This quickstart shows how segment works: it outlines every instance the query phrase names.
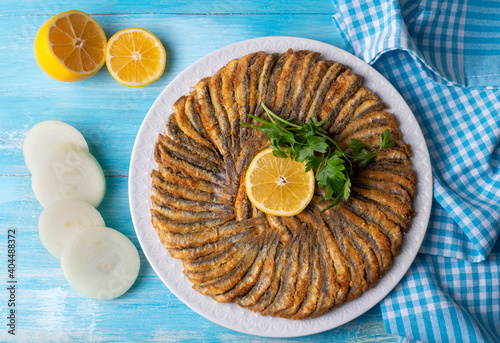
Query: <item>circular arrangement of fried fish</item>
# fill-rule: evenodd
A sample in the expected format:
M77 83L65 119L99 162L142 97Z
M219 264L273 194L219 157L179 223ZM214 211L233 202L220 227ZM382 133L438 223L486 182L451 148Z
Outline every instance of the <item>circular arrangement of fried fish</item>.
M410 147L402 142L397 121L374 92L362 86L362 77L351 72L348 66L332 61L319 60L319 53L289 50L283 54L258 52L231 61L214 75L199 81L190 95L179 98L155 147L155 157L159 170L152 170L152 222L170 255L183 261L185 273L197 291L220 302L234 302L245 308L262 314L298 320L320 316L330 309L359 296L368 288L373 287L390 267L394 256L400 253L403 233L407 231L414 213L412 203L415 196L416 175L410 163ZM253 121L248 115L264 116L262 101L277 115L302 121L315 116L322 120L329 120L326 129L345 151L351 137L377 148L380 136L387 128L396 144L394 148L384 150L364 169L355 171L350 201L345 201L325 212L321 211L330 203L322 198L323 189L316 189L316 196L303 212L293 217L277 217L263 214L249 202L244 187L245 171L255 155L268 146L268 139L258 131L239 124Z

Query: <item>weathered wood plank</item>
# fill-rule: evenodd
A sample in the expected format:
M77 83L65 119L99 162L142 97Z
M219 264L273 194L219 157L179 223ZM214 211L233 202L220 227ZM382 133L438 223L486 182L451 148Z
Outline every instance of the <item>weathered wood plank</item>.
M31 190L31 177L5 176L0 178L0 187L2 194L0 201L0 251L6 252L7 229L16 229L16 277L18 281L16 296L17 330L16 339L23 341L68 340L83 341L175 341L194 340L232 342L246 340L257 342L270 342L279 340L245 335L219 326L203 318L187 307L170 292L156 275L140 250L141 267L138 280L124 296L108 301L99 301L81 296L68 285L57 260L44 250L38 236L37 225L38 217L42 210ZM377 307L342 327L316 335L298 338L294 341L303 342L330 341L355 342L394 342L395 338L385 333L379 308ZM127 197L127 177L108 177L106 197L99 208L107 225L125 234L140 249L130 218ZM6 286L7 256L0 259L0 284ZM0 317L7 318L7 293L3 291L5 301L0 304ZM11 338L6 331L6 325L0 331L0 342Z
M23 161L21 148L23 139L28 130L38 122L49 119L61 120L73 125L80 130L88 141L91 151L101 163L107 175L128 175L129 160L136 134L145 115L156 98L171 80L189 65L212 51L238 41L262 36L281 35L297 36L314 39L342 47L343 43L329 15L245 15L211 16L134 15L124 16L95 16L109 36L126 27L141 26L156 34L167 48L168 62L164 75L154 84L138 89L128 88L117 83L109 74L105 67L90 79L76 83L64 83L53 80L43 73L36 63L33 52L33 38L45 19L39 16L25 17L1 17L0 34L6 41L0 47L0 73L2 80L0 87L0 175L19 175L28 173Z
M214 50L240 40L271 35L287 35L315 39L344 48L344 44L331 19L334 10L330 0L320 2L269 0L222 1L218 0L118 1L105 2L94 0L79 2L73 0L49 1L27 0L22 2L5 0L0 8L0 34L3 38L0 44L0 193L0 251L7 251L7 230L16 228L16 277L19 282L16 295L17 317L17 341L72 341L180 341L193 340L233 342L238 341L270 342L279 340L244 335L221 327L196 314L175 297L161 282L141 252L130 217L127 189L129 160L135 137L143 118L158 95L170 81L189 65ZM98 301L80 296L67 283L57 261L43 247L38 237L37 222L42 209L31 192L31 179L22 159L22 143L26 133L33 124L48 119L62 120L78 128L88 140L91 151L101 163L108 177L106 197L99 208L107 225L125 233L139 249L142 264L138 280L124 296L111 301ZM168 55L167 68L162 78L152 85L138 89L130 89L116 83L105 69L90 79L79 83L67 84L52 80L37 67L33 53L33 40L39 27L51 16L70 9L79 9L91 14L101 23L108 37L126 27L141 26L155 33L165 45ZM377 307L342 327L321 334L295 339L300 342L333 341L358 342L393 342L397 339L385 333L379 308ZM0 284L7 285L7 256L0 259ZM4 303L0 305L0 317L7 318L7 292L3 290ZM7 332L4 318L0 337L0 341L14 340Z
M193 1L177 0L170 0L156 1L152 0L140 1L109 1L105 2L96 0L83 1L77 2L71 0L53 1L24 0L21 7L18 0L4 0L0 9L0 15L54 15L61 12L73 9L78 9L91 14L107 14L111 15L118 14L178 14L182 15L193 14L224 14L243 13L247 14L260 13L281 13L285 14L294 13L313 13L332 14L334 10L331 1L315 1L312 7L311 2L300 0L290 0L286 1L276 0L263 1L255 0L230 1L212 0L197 0Z

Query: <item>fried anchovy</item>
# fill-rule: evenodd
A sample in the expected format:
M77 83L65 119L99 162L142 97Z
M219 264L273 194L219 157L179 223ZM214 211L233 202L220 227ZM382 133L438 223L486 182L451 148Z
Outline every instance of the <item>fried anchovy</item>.
M258 82L257 105L255 109L255 116L260 117L262 116L264 111L261 105L262 102L265 102L268 88L269 80L274 67L279 57L279 53L274 53L266 56Z
M197 166L193 165L188 162L178 158L169 151L163 147L163 145L159 142L157 142L155 153L155 159L158 164L162 164L166 165L170 167L176 172L180 172L185 175L200 179L221 185L222 186L226 186L225 178L209 170L206 170Z
M392 264L392 255L390 249L390 242L386 236L379 230L377 226L370 225L362 218L346 207L350 205L341 204L338 209L339 213L349 222L351 227L364 242L371 248L377 259L380 267L380 274L384 275Z
M218 233L220 238L223 238L231 236L243 231L249 228L253 228L257 234L261 233L262 229L261 229L264 224L263 218L251 218L239 221L234 221L226 223L218 227Z
M205 282L194 284L193 288L205 295L215 295L222 294L234 287L245 274L252 264L256 257L262 243L262 238L259 243L257 243L248 249L241 260L239 262L231 271L224 275Z
M179 221L190 222L199 222L207 219L211 219L222 218L228 215L228 212L223 212L207 211L199 212L180 210L166 206L158 204L155 200L152 200L152 208L166 218L173 220Z
M181 221L173 220L164 216L164 215L154 209L153 208L152 213L154 225L161 231L172 233L183 234L198 232L207 230L218 226L234 218L233 214L222 216L218 218L211 218L196 222L186 221Z
M173 141L184 148L188 150L192 155L197 156L197 158L205 159L210 162L220 167L223 165L223 160L221 156L213 149L212 145L210 149L204 145L197 142L190 137L184 132L180 128L177 121L176 117L171 117L165 129L165 135L169 137Z
M320 113L327 93L333 83L336 82L337 77L342 73L346 74L350 74L350 69L344 65L339 63L334 63L327 71L323 77L318 87L312 100L311 105L307 114L305 120L315 116L315 117L319 118Z
M256 244L255 239L250 241L241 242L236 250L227 256L223 256L217 260L214 260L212 268L206 269L194 270L184 269L184 274L194 283L207 283L214 280L223 278L234 269L247 254L250 249L255 249L257 244ZM184 260L184 267L189 263Z
M158 141L162 146L164 150L169 152L170 154L178 159L180 159L200 168L207 170L214 170L220 173L221 169L220 166L207 159L202 158L185 147L177 143L168 137L160 134Z
M380 111L371 112L359 118L359 120L349 123L343 130L339 130L339 134L335 137L336 141L346 141L356 132L362 129L375 125L383 125L390 126L396 128L398 127L398 122L391 113Z
M283 224L281 219L279 217L271 215L267 215L266 214L267 220L269 224L273 230L279 233L280 242L285 245L292 236L292 232L289 230L287 226Z
M315 310L317 306L317 302L322 283L321 271L321 264L317 242L315 237L311 234L311 281L307 291L307 294L299 309L291 318L295 320L299 320L304 319L308 316Z
M323 78L326 73L334 63L333 61L320 61L312 67L310 72L306 80L305 85L304 93L299 97L297 103L296 102L294 113L295 111L297 117L297 121L305 121L306 118L312 103L314 100L316 92L323 79Z
M275 88L275 94L274 101L271 108L275 109L277 115L282 115L282 111L293 78L288 77L291 71L295 69L297 62L297 53L291 53L285 60L281 71L277 77Z
M338 221L347 240L361 256L364 262L365 270L365 277L369 288L373 288L381 276L380 270L380 266L377 259L376 255L370 246L366 245L356 232L346 217L342 215L339 211L336 211Z
M158 172L154 172L152 184L157 187L163 191L178 197L181 197L188 200L198 201L208 203L213 203L228 204L218 194L210 193L194 188L188 187L178 183L170 182L165 179Z
M318 228L319 235L325 244L327 253L329 254L336 274L336 280L339 286L339 289L335 298L335 304L339 305L345 301L349 290L351 279L348 263L341 251L331 232L322 218L319 208L316 206L311 206L310 211L310 217L315 226Z
M259 80L261 75L263 71L264 63L267 57L266 53L262 51L255 53L255 58L253 62L250 67L249 74L249 113L256 113L256 109L260 107L260 103L258 99L259 85ZM251 122L254 124L257 122L253 121Z
M272 248L272 245L276 244L278 240L277 234L269 232L266 237L264 243L251 267L242 279L231 289L221 294L213 296L214 299L219 302L225 302L225 303L233 301L233 299L243 294L246 294L255 284L258 280L258 278L263 268L268 251Z
M327 211L321 214L322 218L327 226L338 245L347 263L348 270L349 268L351 280L349 291L345 301L349 301L357 297L368 288L368 284L365 278L365 265L361 256L353 247L345 235L341 227L336 211ZM315 203L321 211L329 205L325 200Z
M184 269L185 272L203 272L215 269L222 264L228 261L234 254L243 251L242 247L244 247L255 240L256 236L255 232L251 235L247 235L243 238L234 242L234 244L229 244L210 254L193 259L183 259Z
M211 202L204 202L185 199L174 195L165 191L157 186L153 185L151 189L151 198L155 200L159 205L166 206L180 210L186 210L195 212L214 211L229 213L233 212L233 206L228 204L222 204Z
M362 103L367 100L379 100L378 96L370 90L362 87L363 88L358 89L354 95L345 103L336 116L334 121L329 128L329 132L335 135L339 134L348 124L355 122L356 121L351 121L351 118L358 107Z
M199 129L195 128L197 126L193 122L199 123L201 125L201 121L197 115L193 110L193 96L182 96L174 105L174 115L176 119L176 122L182 132L183 132L188 136L194 141L202 145L211 150L215 150L214 146L206 138L204 133L201 129L201 127ZM186 110L189 106L190 112L190 116L188 116Z
M279 289L273 300L261 313L263 315L269 314L274 315L278 315L279 311L283 310L291 306L291 300L295 290L295 284L297 280L299 261L299 253L301 244L301 240L304 236L304 234L300 234L295 237L288 256L285 262L285 267L280 282Z
M216 242L218 239L217 228L212 229L207 231L194 232L187 234L182 234L157 230L160 241L166 246L167 250L171 248L180 249L189 248L191 247L202 246L206 244Z
M280 115L286 118L293 117L297 117L297 113L295 111L295 106L304 95L306 87L306 81L310 71L321 53L313 53L307 50L306 50L296 52L297 58L297 62L293 71L296 76L292 78L290 88L286 97L285 103Z
M322 281L321 290L318 297L316 309L310 314L310 318L315 318L325 313L334 305L337 295L340 290L340 286L337 281L337 275L332 261L329 255L325 242L320 233L317 240L319 244L318 245L320 258L322 273Z
M298 259L299 263L298 270L297 281L295 285L295 292L290 297L291 304L286 304L283 310L279 311L277 315L283 318L290 318L296 314L307 295L307 291L311 281L311 254L310 237L306 234L301 242L300 250Z
M352 190L354 193L358 194L364 198L369 200L375 203L380 207L384 208L389 212L393 213L398 219L398 223L403 226L409 225L411 219L414 215L414 213L410 206L406 205L400 201L397 197L379 191L374 189L365 189L357 187L353 187Z
M286 245L281 251L280 249L275 266L274 272L269 286L258 300L256 304L248 307L248 309L255 312L259 312L263 310L271 303L275 296L278 290L279 285L279 281L283 270L285 261L288 255L292 240L290 240L287 247Z
M277 113L278 108L275 108L274 103L275 105L275 98L278 91L278 83L281 77L282 72L283 68L287 65L287 62L293 54L293 51L290 49L280 55L269 77L269 80L263 101L267 107Z
M164 165L160 165L158 169L161 176L164 180L168 180L173 183L194 189L213 194L214 198L218 198L222 200L217 202L223 203L232 204L235 192L219 185L201 179L197 179L190 177L186 176L181 173L174 172L174 170L169 167ZM158 171L153 171L152 175L156 173Z
M274 272L275 266L275 258L277 254L278 250L278 244L273 244L267 255L265 260L264 265L258 279L257 283L244 295L240 297L236 298L236 302L241 306L247 308L253 306L258 302L269 287L273 279Z
M227 131L225 132L221 131L215 111L210 99L209 89L208 84L211 78L205 78L198 82L195 87L197 104L199 105L200 116L205 129L207 132L211 140L217 148L224 158L226 173L225 177L227 185L234 185L237 181L237 177L233 157L231 154L231 137Z
M225 68L221 68L215 75L213 75L210 79L208 83L210 100L213 106L213 110L220 130L221 137L224 143L226 151L222 149L223 154L227 154L234 150L236 147L232 138L232 128L230 124L231 119L229 115L223 105L222 92L222 78L221 76Z
M204 127L199 113L198 106L195 96L196 96L196 92L192 91L186 100L185 107L185 113L190 122L192 126L200 136L210 144L208 145L214 146L209 140L209 136Z
M201 246L190 247L186 248L171 248L168 250L170 254L173 258L182 259L194 259L216 253L226 248L247 237L255 234L254 228L247 228L244 230L239 232L234 234L235 235L225 237L220 239L215 242L206 244Z
M324 102L318 117L322 120L328 120L328 122L323 129L328 130L330 126L335 120L342 107L352 96L358 90L362 83L362 76L355 74L343 74L339 77L326 94Z
M249 120L248 114L250 113L249 92L250 73L249 66L254 60L257 54L248 54L238 60L237 66L234 72L233 80L234 94L234 99L238 112L239 121L247 124ZM239 135L240 148L243 148L244 143L247 139L247 134L248 128L243 125L240 129Z
M240 175L240 180L238 192L235 201L234 205L236 216L236 220L242 220L248 218L250 205L248 198L246 194L245 181L245 175L244 173Z

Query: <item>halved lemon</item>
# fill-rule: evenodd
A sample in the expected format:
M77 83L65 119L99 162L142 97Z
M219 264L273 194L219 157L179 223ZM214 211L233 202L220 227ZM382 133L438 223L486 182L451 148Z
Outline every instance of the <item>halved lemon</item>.
M166 62L166 52L160 40L150 32L141 28L128 28L118 32L109 39L106 51L106 65L111 75L120 83L126 86L133 87L141 87L150 84L159 78L162 74L164 70Z
M104 31L94 18L83 12L76 10L71 10L54 16L43 24L37 33L34 44L34 51L37 62L43 71L56 80L69 82L83 80L95 74L103 65L105 61L106 37Z
M314 171L305 172L305 163L300 163L288 158L283 158L277 157L272 154L272 149L269 148L261 152L252 160L246 174L245 183L247 195L254 206L268 214L279 216L291 216L300 213L309 203L313 197L315 186Z

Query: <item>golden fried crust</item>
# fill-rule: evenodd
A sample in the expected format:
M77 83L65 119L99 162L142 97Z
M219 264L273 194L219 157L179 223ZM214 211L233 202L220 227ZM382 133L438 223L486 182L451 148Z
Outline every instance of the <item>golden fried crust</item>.
M303 98L306 87L306 81L311 69L315 64L320 54L311 52L306 50L296 52L296 62L294 68L291 72L294 76L290 82L290 87L281 111L280 115L286 118L293 117L297 117L297 113L295 113L295 108L299 101L299 99Z
M349 66L333 61L321 60L319 53L306 50L296 51L290 49L282 53L255 52L231 61L211 76L200 80L189 94L179 98L154 148L154 157L158 167L151 172L151 221L171 257L182 260L185 274L195 290L220 302L234 302L244 308L262 314L297 320L318 317L332 309L358 297L367 289L374 286L389 269L395 256L400 253L404 237L415 214L412 206L416 193L417 178L411 164L411 148L403 142L398 122L373 90L363 87L362 77L352 72ZM265 214L253 206L246 195L245 176L248 166L257 153L269 146L269 139L259 131L246 127L242 123L260 124L249 115L268 119L260 103L266 104L274 113L294 121L307 121L313 117L329 121L324 128L342 148L348 150L349 140L353 138L378 148L380 134L388 129L396 147L381 151L365 169L353 171L351 199L323 212L330 202L316 196L304 211L293 217L278 217ZM325 189L316 189L315 194L324 194Z
M297 281L294 286L295 290L294 294L290 296L287 300L289 304L286 304L285 308L276 314L278 316L284 318L292 318L296 314L305 298L311 281L311 238L306 234L301 241L300 251L298 259L299 263L298 270Z
M256 283L263 268L266 258L268 252L277 241L278 235L276 232L267 231L265 241L258 254L254 262L243 278L230 290L218 295L212 296L216 301L223 302L230 302L237 297L248 292Z
M321 258L317 241L314 235L310 235L311 243L311 281L308 288L306 297L302 303L299 309L291 318L292 319L299 320L307 318L308 316L316 310L323 280L322 274L321 262Z

